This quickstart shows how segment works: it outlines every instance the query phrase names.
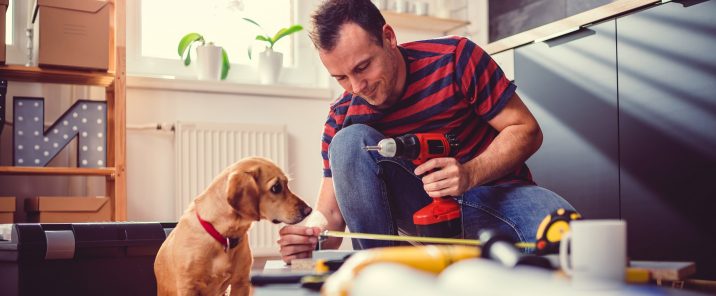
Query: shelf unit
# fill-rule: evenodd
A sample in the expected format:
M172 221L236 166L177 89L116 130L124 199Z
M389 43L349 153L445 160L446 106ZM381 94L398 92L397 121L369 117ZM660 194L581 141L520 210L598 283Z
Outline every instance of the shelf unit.
M396 27L427 31L434 32L438 32L442 34L446 34L451 31L468 25L471 23L470 22L456 19L448 19L429 16L422 16L405 13L400 13L389 11L381 11L387 23Z
M18 65L0 65L0 79L9 81L83 85L104 87L108 109L107 118L107 168L49 167L28 167L0 166L0 175L54 175L67 176L72 175L95 176L106 176L106 191L112 202L113 210L112 221L127 221L126 172L126 47L125 43L126 26L125 22L126 0L111 0L113 12L110 16L110 27L112 31L110 35L110 63L108 72L73 70L50 68L29 67Z

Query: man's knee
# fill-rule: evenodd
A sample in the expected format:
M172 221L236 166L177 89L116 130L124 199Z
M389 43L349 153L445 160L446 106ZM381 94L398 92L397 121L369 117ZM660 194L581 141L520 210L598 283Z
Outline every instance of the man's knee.
M371 156L363 150L363 147L367 145L375 145L376 142L382 138L382 134L373 128L369 126L361 124L355 124L342 129L333 137L329 147L329 157L332 168L334 163L339 163L345 161L350 162L361 156Z
M342 129L336 133L331 142L330 146L331 150L345 146L353 147L355 143L361 143L367 140L374 140L377 136L381 136L379 132L373 128L367 125L361 124L355 124Z

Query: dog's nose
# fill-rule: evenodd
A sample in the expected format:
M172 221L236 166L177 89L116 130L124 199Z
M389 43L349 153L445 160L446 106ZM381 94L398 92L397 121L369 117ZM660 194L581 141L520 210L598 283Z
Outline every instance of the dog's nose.
M301 209L302 216L306 217L312 212L312 208L310 206L306 206Z

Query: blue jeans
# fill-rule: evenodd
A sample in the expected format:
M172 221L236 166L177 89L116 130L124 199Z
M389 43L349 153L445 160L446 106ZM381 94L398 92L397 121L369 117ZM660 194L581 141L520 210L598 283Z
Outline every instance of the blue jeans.
M403 233L414 235L416 231L412 219L412 214L430 203L431 199L424 190L421 179L413 173L415 166L410 161L393 158L385 158L374 152L366 152L362 148L367 145L374 145L384 137L380 132L368 126L357 124L342 129L334 137L328 149L334 187L339 208L350 231L356 232L397 235L399 230ZM461 205L463 234L464 238L477 238L480 229L492 229L509 236L518 241L535 242L537 228L544 217L559 208L574 210L568 202L553 192L539 186L526 184L506 184L494 186L476 186L457 198ZM362 249L397 245L398 243L389 241L353 239L353 249Z

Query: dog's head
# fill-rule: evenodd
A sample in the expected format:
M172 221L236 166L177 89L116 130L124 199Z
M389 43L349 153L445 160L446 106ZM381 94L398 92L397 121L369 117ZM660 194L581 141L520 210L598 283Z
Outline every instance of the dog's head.
M241 161L234 166L228 176L227 189L227 200L242 219L253 220L265 219L277 223L295 224L301 221L311 213L312 209L303 201L288 189L288 179L278 166L265 158L249 158Z

